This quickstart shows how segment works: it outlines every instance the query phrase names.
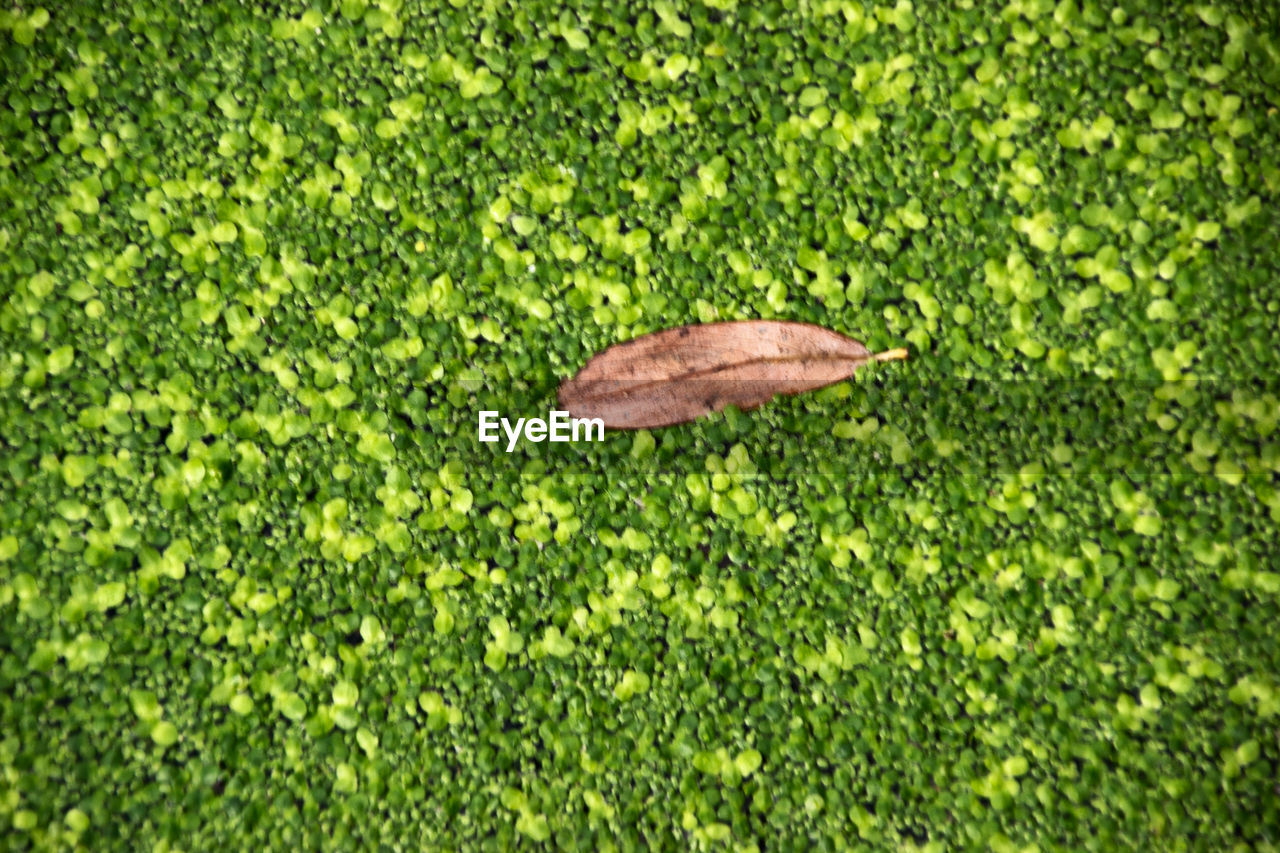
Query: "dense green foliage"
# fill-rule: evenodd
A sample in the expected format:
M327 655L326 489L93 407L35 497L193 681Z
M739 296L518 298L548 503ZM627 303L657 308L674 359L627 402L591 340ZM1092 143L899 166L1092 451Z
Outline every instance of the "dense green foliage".
M177 3L135 0L0 10L0 846L19 849L503 848L519 842L564 848L997 850L1274 849L1280 846L1279 435L1276 316L1280 313L1280 59L1276 16L1227 2L1168 6L1015 0L1005 6L840 0L657 0L651 5L394 1ZM751 316L814 322L914 356L815 394L656 433L612 434L601 444L501 446L476 442L477 411L545 416L557 383L603 346L668 325Z

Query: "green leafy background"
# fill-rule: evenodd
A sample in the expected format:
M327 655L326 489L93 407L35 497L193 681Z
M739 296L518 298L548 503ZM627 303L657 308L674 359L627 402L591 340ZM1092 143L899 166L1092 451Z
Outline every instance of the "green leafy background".
M516 843L590 849L1276 849L1280 841L1280 652L1275 625L1280 454L1276 348L1280 73L1276 17L1255 4L1052 3L658 2L648 5L465 2L133 2L0 10L0 786L0 838L12 849L506 848ZM545 415L557 384L603 346L669 325L749 317L811 321L913 356L824 391L653 433L615 433L599 444L479 445L476 414Z

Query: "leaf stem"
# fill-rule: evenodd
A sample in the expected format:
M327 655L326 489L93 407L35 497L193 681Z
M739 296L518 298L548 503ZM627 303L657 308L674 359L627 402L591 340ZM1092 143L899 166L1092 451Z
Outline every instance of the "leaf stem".
M908 358L910 352L905 348L896 348L891 350L872 355L871 359L875 361L883 361L904 360Z

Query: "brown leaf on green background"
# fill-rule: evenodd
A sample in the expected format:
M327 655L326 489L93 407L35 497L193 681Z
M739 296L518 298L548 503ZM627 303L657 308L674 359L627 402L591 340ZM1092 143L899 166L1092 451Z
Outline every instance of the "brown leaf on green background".
M732 405L744 410L760 406L780 394L792 394L817 389L849 378L857 369L870 362L906 359L905 348L872 354L861 342L820 326L789 321L734 321L680 327L652 333L615 345L592 357L576 376L564 382L559 389L560 406L575 418L600 418L607 428L630 429L659 427L687 422Z

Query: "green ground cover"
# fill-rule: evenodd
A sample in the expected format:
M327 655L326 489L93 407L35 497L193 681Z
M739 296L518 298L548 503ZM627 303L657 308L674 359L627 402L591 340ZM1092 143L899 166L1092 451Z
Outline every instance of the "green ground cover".
M9 849L556 849L1275 850L1280 846L1280 642L1276 625L1280 507L1279 360L1280 18L1262 4L1008 3L658 1L650 5L341 0L298 3L133 1L0 9L0 840ZM820 392L653 433L613 433L601 444L480 445L477 412L546 417L558 383L603 346L666 326L742 317L814 322L913 356Z

